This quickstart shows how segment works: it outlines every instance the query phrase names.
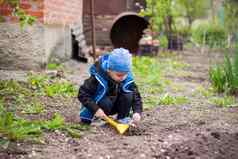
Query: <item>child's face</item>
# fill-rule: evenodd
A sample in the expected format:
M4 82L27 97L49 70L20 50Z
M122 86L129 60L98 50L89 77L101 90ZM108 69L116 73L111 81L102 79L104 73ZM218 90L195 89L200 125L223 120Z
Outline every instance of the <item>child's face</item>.
M119 72L108 70L108 73L111 78L117 82L120 82L124 80L125 78L126 80L127 74L128 73L120 72Z

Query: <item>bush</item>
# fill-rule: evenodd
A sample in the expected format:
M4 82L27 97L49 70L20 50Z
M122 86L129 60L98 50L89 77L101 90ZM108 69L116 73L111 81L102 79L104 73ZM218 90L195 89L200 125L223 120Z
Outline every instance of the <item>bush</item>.
M192 38L195 42L199 44L203 44L207 45L211 48L217 47L219 48L226 47L226 43L227 35L225 31L224 27L221 26L217 24L200 24L199 26L192 30Z
M238 92L238 48L237 46L235 55L234 60L231 60L230 56L229 58L227 53L226 55L225 53L224 60L224 64L222 65L216 65L211 68L209 72L209 76L213 87L214 87L216 91L221 92L219 93L224 92L230 94L237 94Z

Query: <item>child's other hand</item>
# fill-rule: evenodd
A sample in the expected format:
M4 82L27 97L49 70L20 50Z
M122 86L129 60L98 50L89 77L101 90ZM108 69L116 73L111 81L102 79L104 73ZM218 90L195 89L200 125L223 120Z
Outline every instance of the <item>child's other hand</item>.
M106 115L102 109L100 108L96 111L95 116L100 118L103 119L107 116Z
M134 127L138 127L137 126L141 119L141 115L138 113L134 113L132 117L132 121L131 121L130 125Z
M139 122L141 119L141 115L138 113L134 113L132 117L133 121L135 122Z

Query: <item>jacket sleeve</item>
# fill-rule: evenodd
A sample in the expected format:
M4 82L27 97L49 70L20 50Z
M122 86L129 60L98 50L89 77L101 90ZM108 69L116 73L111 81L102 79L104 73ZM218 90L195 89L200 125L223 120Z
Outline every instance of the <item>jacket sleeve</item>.
M134 82L131 87L131 89L133 92L133 102L132 109L134 113L139 113L140 115L143 111L143 104L141 96L138 88L136 84Z
M81 102L83 106L84 106L90 110L94 113L99 109L99 107L93 99L94 96L98 85L98 82L94 76L91 76L91 77L85 80L83 84L83 85L80 86L78 96L79 101Z

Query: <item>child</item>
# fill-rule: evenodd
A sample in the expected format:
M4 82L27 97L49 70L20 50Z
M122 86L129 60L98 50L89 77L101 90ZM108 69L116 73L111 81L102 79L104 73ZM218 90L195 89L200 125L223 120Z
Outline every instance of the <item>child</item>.
M117 118L119 122L124 123L136 124L141 120L142 106L142 102L140 94L134 81L132 75L131 71L132 59L131 55L128 50L121 48L117 49L114 49L110 54L106 54L100 57L98 61L90 67L90 78L86 79L83 84L80 88L78 97L82 105L80 112L80 116L81 122L89 124L91 123L94 116L102 119L106 116L110 115L117 114ZM133 111L132 120L130 120L129 115L131 107Z

